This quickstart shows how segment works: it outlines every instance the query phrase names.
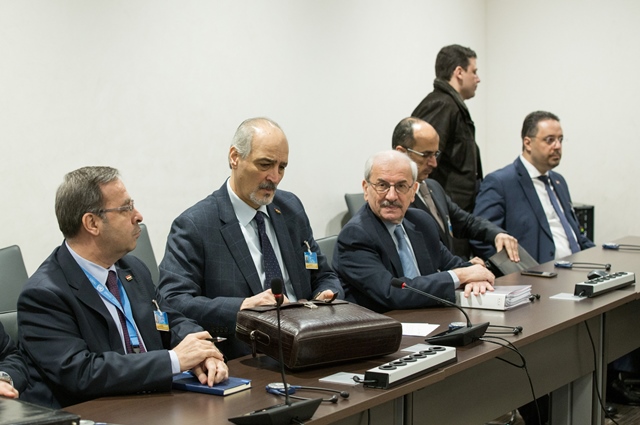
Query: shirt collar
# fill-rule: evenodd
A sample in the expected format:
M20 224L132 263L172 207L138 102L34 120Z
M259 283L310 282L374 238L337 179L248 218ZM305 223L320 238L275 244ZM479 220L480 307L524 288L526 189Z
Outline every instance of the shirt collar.
M65 239L65 244L70 253L80 267L93 276L98 282L105 283L107 279L108 272L112 270L116 272L115 265L112 265L107 269L101 266L83 258L73 250Z
M239 198L232 189L230 185L230 181L228 178L226 183L231 203L237 218L241 226L245 226L251 222L254 218L257 211L261 211L269 217L266 206L262 205L257 210L252 207Z
M537 179L539 176L544 175L548 175L548 173L543 173L545 174L540 173L535 166L528 161L521 153L519 157L523 165L527 171L531 179Z

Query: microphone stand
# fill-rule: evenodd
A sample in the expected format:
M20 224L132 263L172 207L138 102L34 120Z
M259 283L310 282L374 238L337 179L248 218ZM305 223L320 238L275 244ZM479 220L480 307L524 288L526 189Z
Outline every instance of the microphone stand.
M294 423L300 423L311 418L315 413L322 401L322 398L293 402L290 401L289 392L289 386L286 384L284 362L284 357L282 347L280 307L283 302L283 285L282 278L272 278L271 285L272 292L276 300L277 319L278 327L278 344L280 369L282 380L284 387L285 403L265 408L232 418L228 418L229 421L239 425L288 425Z
M467 323L466 327L462 327L454 330L448 330L442 333L426 338L425 341L431 344L457 347L464 346L476 341L484 335L490 323L486 322L472 326L469 316L461 307L456 304L423 291L419 290L408 285L400 279L394 277L391 281L392 286L402 289L408 289L414 292L432 299L442 304L454 307L461 311L465 318Z

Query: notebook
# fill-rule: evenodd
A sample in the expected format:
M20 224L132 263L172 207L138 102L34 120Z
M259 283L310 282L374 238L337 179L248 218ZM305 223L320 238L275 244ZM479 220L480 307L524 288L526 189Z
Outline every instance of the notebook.
M198 379L189 372L184 372L174 376L173 379L172 388L178 390L198 392L217 395L224 396L245 390L251 388L251 380L233 377L230 377L226 380L211 387L205 384L201 384Z

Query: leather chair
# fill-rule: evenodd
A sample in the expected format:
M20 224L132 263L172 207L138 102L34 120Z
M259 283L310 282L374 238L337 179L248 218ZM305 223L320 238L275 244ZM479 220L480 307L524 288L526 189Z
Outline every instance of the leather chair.
M0 249L0 294L0 319L6 331L14 341L17 341L17 300L24 284L28 278L20 248L16 245Z
M158 285L159 277L159 271L158 266L152 247L147 227L144 223L140 223L141 233L137 241L136 248L130 253L138 258L145 263L145 264L150 271L154 285Z
M365 204L364 196L363 193L352 193L350 194L348 193L344 195L349 215L349 218L353 217L358 210Z
M338 236L334 235L323 238L317 239L316 241L318 244L322 253L327 257L327 260L330 267L332 266L332 261L335 248Z

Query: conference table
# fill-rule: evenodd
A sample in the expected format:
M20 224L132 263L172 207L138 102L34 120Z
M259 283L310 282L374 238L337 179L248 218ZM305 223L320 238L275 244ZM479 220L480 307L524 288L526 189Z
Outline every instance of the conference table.
M536 396L551 394L551 417L554 424L603 424L604 418L598 398L605 398L606 364L640 346L640 335L635 326L640 318L640 295L633 285L580 301L550 298L561 293L572 294L576 283L585 281L589 269L598 267L578 268L580 262L611 263L611 271L640 272L640 250L608 250L598 246L565 258L575 264L573 269L555 268L553 262L538 265L536 270L557 272L556 278L544 278L512 274L498 278L495 285L532 285L532 292L541 298L507 311L467 309L472 323L489 322L493 325L524 328L522 333L494 335L512 343L522 355ZM400 351L387 356L298 371L287 371L287 382L292 385L310 386L349 391L350 396L335 403L322 403L308 424L385 424L407 425L420 424L482 424L533 400L532 390L525 370L504 361L518 365L521 361L517 354L495 343L495 337L457 348L457 361L387 389L364 388L360 383L352 385L318 382L321 378L340 372L357 374L407 355L403 349L424 342L424 337L403 336ZM103 398L64 408L92 421L124 425L146 423L179 424L229 424L228 418L282 403L283 397L267 393L264 388L269 382L281 382L279 364L267 356L237 358L228 363L230 375L253 380L251 389L224 397L182 391ZM465 320L457 309L444 308L392 311L388 315L404 323L428 323L441 325L434 333L444 331L450 322ZM296 395L313 398L328 398L333 394L314 391L299 391ZM630 236L614 241L621 244L640 244L640 237Z

